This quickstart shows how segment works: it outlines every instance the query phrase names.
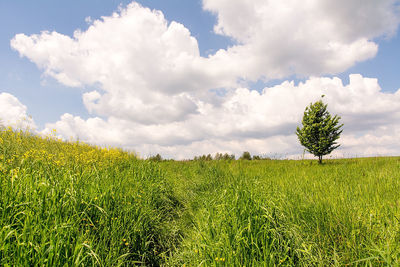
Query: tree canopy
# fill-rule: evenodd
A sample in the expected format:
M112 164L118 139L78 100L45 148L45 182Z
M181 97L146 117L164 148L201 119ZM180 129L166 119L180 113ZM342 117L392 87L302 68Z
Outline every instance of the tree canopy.
M306 107L302 121L302 128L297 127L296 133L301 144L301 145L305 147L307 151L318 157L320 163L322 163L322 156L329 154L341 145L336 142L338 140L343 130L341 129L344 124L339 124L340 117L336 115L332 117L327 109L327 104L325 104L320 100Z

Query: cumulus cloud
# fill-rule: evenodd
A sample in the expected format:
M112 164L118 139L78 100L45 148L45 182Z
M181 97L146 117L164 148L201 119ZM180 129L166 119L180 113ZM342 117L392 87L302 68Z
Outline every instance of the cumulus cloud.
M90 26L86 31L76 30L72 37L53 32L44 32L32 35L18 34L11 40L11 47L32 61L48 75L66 86L96 89L83 92L83 102L92 117L86 120L68 113L64 114L58 122L46 124L45 134L54 128L67 139L71 137L96 144L121 146L136 150L143 155L161 152L168 157L183 158L205 153L226 152L239 154L245 149L257 154L276 153L280 156L298 155L302 150L294 134L295 128L300 122L305 106L325 95L331 111L342 116L345 127L342 149L337 153L364 155L371 153L390 154L394 151L400 151L394 140L399 137L399 93L383 93L376 79L352 75L347 86L338 78L311 77L304 83L297 84L288 81L260 92L246 88L246 82L261 79L282 78L291 75L306 76L340 72L359 62L375 56L378 46L374 41L375 37L390 36L396 32L400 16L394 0L368 1L349 0L345 1L275 1L203 0L204 9L214 12L219 20L214 31L233 39L235 44L205 58L200 55L197 41L183 24L166 21L162 12L148 9L134 2L111 15L97 20L87 20Z
M9 126L16 129L31 130L35 130L36 126L33 120L27 113L27 107L20 102L16 97L8 93L0 93L0 125L5 126Z
M203 7L217 15L218 22L214 29L216 33L233 38L238 44L226 50L222 50L213 57L217 62L231 62L234 70L241 77L255 80L262 76L266 78L281 78L291 75L305 76L340 73L358 62L366 60L375 56L379 46L373 41L375 37L384 36L389 37L395 33L399 22L400 15L396 0L384 0L380 1L372 0L363 1L355 0L342 0L338 1L324 0L317 1L313 0L298 1L294 0L276 1L255 0L251 1L239 0L203 0Z
M246 149L256 154L274 154L285 157L301 154L302 150L294 134L296 127L300 122L305 107L318 99L323 95L331 113L340 115L345 126L343 136L341 140L342 146L336 155L353 156L361 156L377 154L393 154L400 149L397 141L400 137L400 90L394 93L383 93L376 79L365 78L360 75L350 75L350 84L344 85L340 78L311 78L305 82L297 84L287 81L273 87L267 87L261 93L247 88L239 88L224 96L219 105L213 105L203 102L199 103L199 113L182 120L169 123L148 125L116 117L83 119L66 114L56 123L47 125L47 130L55 128L66 137L77 137L88 142L100 144L111 144L133 149L143 154L162 153L170 157L185 158L204 153L214 153L221 151L239 154Z
M168 23L161 12L145 8L136 3L132 4L108 17L104 17L94 21L86 31L77 30L72 37L53 32L45 32L28 36L24 34L17 34L11 41L11 46L23 56L27 57L47 74L66 86L78 87L93 86L100 89L83 95L84 102L89 111L106 116L125 117L144 123L158 123L169 122L184 119L187 115L197 113L197 106L192 96L205 94L208 89L232 85L235 78L222 78L214 68L207 67L207 59L200 57L197 41L182 24L175 22Z
M239 81L257 80L261 78L281 78L294 74L302 76L341 72L359 61L373 57L379 48L371 39L383 35L389 35L395 32L400 17L391 0L361 2L357 0L345 1L283 1L203 0L204 8L218 14L218 23L215 27L216 32L235 39L238 44L226 49L222 49L206 58L200 55L197 41L185 26L177 22L168 23L160 11L150 10L134 2L111 15L92 22L86 31L76 30L72 37L53 32L44 32L32 35L18 34L11 40L11 47L32 61L48 75L65 85L75 87L96 86L99 90L85 93L83 97L86 108L94 114L124 118L145 124L164 123L182 120L199 112L198 99L213 101L209 89L236 87Z

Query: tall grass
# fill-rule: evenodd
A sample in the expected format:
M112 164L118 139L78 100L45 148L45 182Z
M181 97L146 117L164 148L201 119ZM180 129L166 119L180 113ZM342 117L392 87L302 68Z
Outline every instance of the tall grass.
M138 160L135 156L115 149L101 149L83 144L62 142L53 138L44 139L22 132L15 132L9 129L0 131L1 154L0 190L0 266L27 266L97 265L104 266L125 265L134 263L152 265L158 265L176 241L179 232L170 231L169 223L173 218L179 205L175 199L159 168L152 163Z
M182 243L180 248L170 260L171 265L186 264L190 266L204 265L209 266L294 266L322 266L337 265L383 266L400 264L400 158L369 158L358 159L332 160L323 165L319 165L312 161L258 161L206 162L164 162L162 168L175 180L175 173L182 173L180 179L189 180L181 185L182 197L187 192L197 192L185 201L193 226Z
M399 266L400 260L400 158L379 158L328 160L322 166L311 160L295 161L232 161L152 162L138 159L135 155L116 149L104 149L77 142L63 142L51 137L41 138L24 132L0 129L0 266L57 266L61 265L102 266L130 266L134 265L159 266L281 266Z

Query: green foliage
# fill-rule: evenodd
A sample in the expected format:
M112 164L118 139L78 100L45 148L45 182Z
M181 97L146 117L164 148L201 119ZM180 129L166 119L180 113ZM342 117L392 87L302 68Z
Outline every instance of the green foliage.
M233 154L224 153L226 154L218 153L216 153L215 157L214 155L214 160L233 160L235 159L235 155Z
M156 156L152 156L147 159L151 161L159 162L163 160L162 156L159 154L154 155Z
M254 154L252 159L255 160L271 160L271 158L266 156L255 155Z
M207 154L209 155L195 156L194 159L196 161L210 161L214 159L212 157L211 154Z
M311 104L305 110L302 122L302 128L297 127L296 133L300 142L306 149L306 150L319 158L319 163L322 163L322 156L329 154L335 149L341 146L336 141L338 140L342 131L341 129L344 124L339 124L340 117L336 115L333 118L327 110L327 105L322 102L322 99L312 104Z
M248 151L244 151L246 152L243 152L242 156L239 158L242 160L251 160L252 159L251 155Z

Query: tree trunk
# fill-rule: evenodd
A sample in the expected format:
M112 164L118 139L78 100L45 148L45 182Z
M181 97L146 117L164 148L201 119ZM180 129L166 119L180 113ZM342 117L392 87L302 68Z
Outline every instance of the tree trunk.
M319 160L319 164L322 164L322 155L320 155L318 156Z

